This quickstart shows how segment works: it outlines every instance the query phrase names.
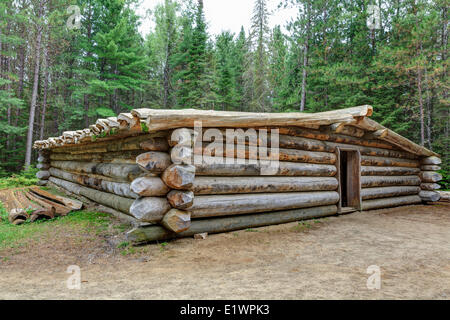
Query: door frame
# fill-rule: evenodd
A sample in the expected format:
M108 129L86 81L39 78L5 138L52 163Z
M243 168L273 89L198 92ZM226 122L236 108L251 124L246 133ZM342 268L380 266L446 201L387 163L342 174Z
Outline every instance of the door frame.
M361 185L361 155L359 149L348 147L336 147L336 162L338 185L339 200L338 205L338 213L342 212L342 187L341 180L342 182L341 173L341 152L348 152L348 155L354 154L351 160L351 173L348 166L347 168L347 188L349 184L349 180L354 180L350 182L353 186L354 196L352 200L354 201L353 205L349 207L355 208L358 212L362 210ZM350 163L347 160L347 165ZM348 179L350 177L352 179Z

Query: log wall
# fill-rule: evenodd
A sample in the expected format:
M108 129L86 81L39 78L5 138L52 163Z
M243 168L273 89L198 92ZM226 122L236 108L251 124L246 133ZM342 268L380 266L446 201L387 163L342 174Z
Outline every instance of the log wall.
M129 234L130 240L136 243L186 236L204 232L214 233L338 214L339 197L338 156L339 149L357 149L361 155L361 208L365 210L420 203L422 201L435 201L440 159L435 157L420 158L414 154L403 151L385 141L378 140L359 128L339 125L317 129L289 128L264 128L269 132L279 130L278 151L271 155L271 141L267 145L267 153L260 155L255 147L265 147L262 138L230 141L215 139L206 135L197 137L192 129L186 128L90 144L84 146L60 147L48 152L40 152L38 177L42 185L48 181L67 190L125 214L134 221L151 225L132 230ZM224 129L216 128L217 132L224 133ZM274 156L281 161L272 161Z

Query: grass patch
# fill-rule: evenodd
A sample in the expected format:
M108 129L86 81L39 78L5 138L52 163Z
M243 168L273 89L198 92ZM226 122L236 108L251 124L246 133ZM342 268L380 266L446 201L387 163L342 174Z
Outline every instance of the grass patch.
M8 214L0 202L0 215L2 219L0 223L0 249L20 247L25 245L30 242L39 241L49 235L53 234L58 230L68 229L90 234L97 235L107 232L111 220L109 214L95 212L83 211L72 212L68 216L60 217L50 220L42 220L32 223L28 221L21 225L15 226L8 221Z
M34 185L38 182L38 179L36 178L36 174L39 170L33 166L30 166L30 168L19 173L15 174L12 175L8 177L4 177L0 178L0 190L2 189L22 187Z

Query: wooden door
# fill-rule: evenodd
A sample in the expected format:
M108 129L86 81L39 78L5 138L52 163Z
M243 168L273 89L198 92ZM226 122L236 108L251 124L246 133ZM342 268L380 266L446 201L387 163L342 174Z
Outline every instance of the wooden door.
M338 148L337 166L338 172L339 188L340 200L338 206L338 212L361 210L361 185L360 181L361 171L361 162L359 150Z

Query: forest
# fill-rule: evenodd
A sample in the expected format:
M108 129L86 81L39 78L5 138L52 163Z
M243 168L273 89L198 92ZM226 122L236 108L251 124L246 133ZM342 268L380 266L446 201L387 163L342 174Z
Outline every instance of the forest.
M149 14L155 25L144 38L139 32L140 18L136 11L139 0L0 0L0 176L8 176L31 166L37 157L31 147L33 141L59 135L64 131L86 128L100 117L107 117L136 108L189 108L237 111L272 112L319 112L368 104L374 107L373 119L416 142L442 155L444 180L448 175L450 165L449 144L449 108L447 67L448 27L448 1L439 0L280 0L279 7L290 6L298 9L298 14L283 26L269 27L270 14L267 8L267 0L255 0L251 28L235 34L226 31L214 36L208 32L203 3L210 0L164 0ZM378 23L370 24L374 6L377 14Z

